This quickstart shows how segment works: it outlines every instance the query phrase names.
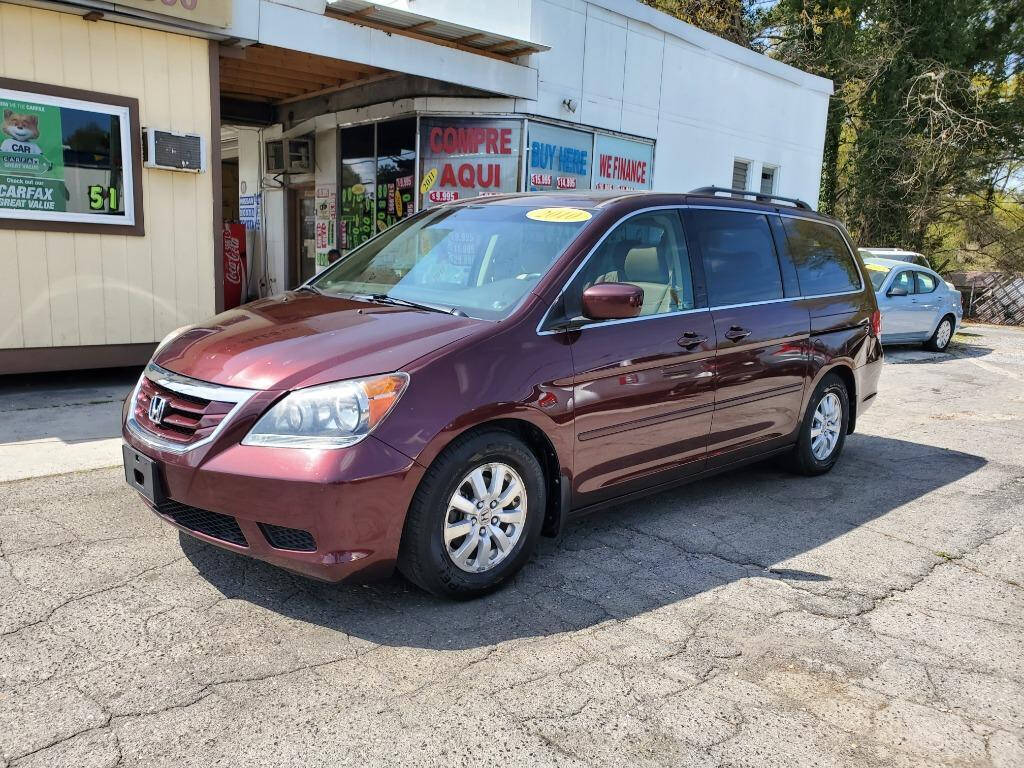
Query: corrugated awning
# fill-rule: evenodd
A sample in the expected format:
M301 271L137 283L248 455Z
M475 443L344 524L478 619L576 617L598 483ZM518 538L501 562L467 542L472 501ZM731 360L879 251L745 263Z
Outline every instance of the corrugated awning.
M435 19L410 12L376 5L366 0L328 0L326 15L353 23L446 46L497 59L510 60L523 55L549 50L549 46Z

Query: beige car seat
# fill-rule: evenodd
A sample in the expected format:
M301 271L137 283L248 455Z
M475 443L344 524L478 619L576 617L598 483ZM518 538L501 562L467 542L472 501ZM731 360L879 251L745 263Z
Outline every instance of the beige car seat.
M643 289L644 297L641 315L650 315L671 311L673 307L673 294L668 266L656 247L632 247L625 256L623 282L633 284Z

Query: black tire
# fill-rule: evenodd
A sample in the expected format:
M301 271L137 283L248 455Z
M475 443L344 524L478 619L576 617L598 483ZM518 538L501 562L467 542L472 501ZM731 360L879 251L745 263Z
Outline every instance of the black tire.
M828 374L819 382L810 399L802 422L798 441L790 455L788 464L792 471L808 476L824 474L832 469L842 452L848 430L850 409L848 392L842 379L835 374ZM819 405L829 394L834 394L838 397L841 407L838 438L830 453L822 459L815 456L813 451L811 434L815 413Z
M444 450L429 467L414 496L405 523L398 558L398 569L410 581L435 595L457 599L468 599L489 593L520 570L533 553L541 533L546 505L546 484L542 468L532 451L511 432L493 430L459 438ZM449 501L470 472L479 465L499 461L514 469L522 479L526 496L526 517L522 532L509 553L489 570L473 574L461 569L452 561L444 541L443 529Z
M924 343L924 347L929 350L938 352L942 352L947 349L952 337L955 327L955 321L952 315L946 315L940 321L930 339ZM948 324L949 328L949 334L946 338L945 343L940 344L939 339L943 324Z

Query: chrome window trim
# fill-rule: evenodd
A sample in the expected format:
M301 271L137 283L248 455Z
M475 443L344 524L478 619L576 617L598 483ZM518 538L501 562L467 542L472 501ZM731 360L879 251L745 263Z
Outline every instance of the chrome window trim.
M126 427L130 433L146 444L170 453L184 454L214 440L237 413L259 390L235 388L218 385L191 378L166 370L150 361L132 392ZM235 403L234 407L227 413L211 434L196 442L185 445L168 440L146 430L135 418L135 407L144 377L161 386L176 393L212 401L229 402Z
M548 307L536 327L536 334L541 336L565 333L566 329L542 330L552 309L607 237L621 224L634 216L655 211L670 210L717 210L748 213L768 216L774 214L783 217L805 220L834 228L847 247L856 267L861 283L857 290L823 294L804 295L754 302L726 305L718 305L624 319L600 321L575 328L574 332L592 328L704 311L731 309L777 303L862 294L870 283L865 277L859 260L839 226L830 222L789 212L769 211L746 207L691 204L675 204L649 207L630 212L614 222L588 252L560 289L554 300Z

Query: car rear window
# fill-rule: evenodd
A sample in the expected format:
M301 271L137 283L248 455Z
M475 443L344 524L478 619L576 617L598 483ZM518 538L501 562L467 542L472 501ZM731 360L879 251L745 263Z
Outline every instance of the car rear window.
M783 298L783 281L767 217L757 214L711 210L694 210L692 218L694 235L701 247L710 305L714 307L774 300Z
M809 220L785 217L783 220L791 256L796 267L802 294L808 296L853 292L861 289L862 281L853 255L839 231L833 226Z

